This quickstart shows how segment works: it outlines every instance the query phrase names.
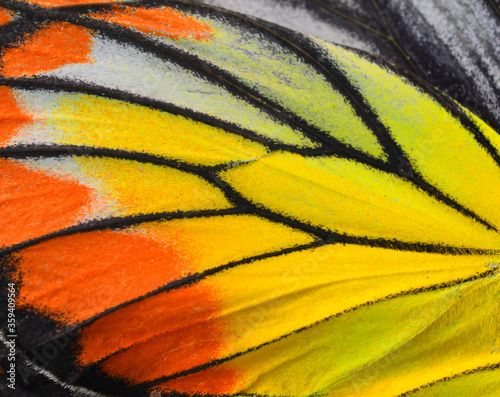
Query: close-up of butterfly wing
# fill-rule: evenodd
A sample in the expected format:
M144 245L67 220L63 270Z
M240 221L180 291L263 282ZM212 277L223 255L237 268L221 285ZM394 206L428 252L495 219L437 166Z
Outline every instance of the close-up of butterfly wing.
M500 141L498 130L499 71L497 31L500 21L493 0L470 6L457 0L451 7L438 1L326 2L193 2L182 1L96 2L53 0L1 1L0 6L0 136L1 392L7 396L388 396L497 396L500 385ZM385 15L387 26L378 29L374 12ZM460 47L451 36L471 43Z
M198 0L203 3L224 7L260 18L321 39L359 49L383 58L414 73L478 114L498 131L500 127L500 79L500 3L496 0L469 1L463 0L444 1L432 0L269 0Z

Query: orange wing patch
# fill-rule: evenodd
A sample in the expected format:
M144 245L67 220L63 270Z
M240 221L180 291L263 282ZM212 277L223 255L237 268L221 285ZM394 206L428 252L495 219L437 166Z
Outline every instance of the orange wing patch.
M148 34L154 34L159 36L168 37L175 40L190 38L199 41L209 41L212 36L213 28L203 22L182 13L169 7L153 9L138 8L126 6L121 6L115 5L110 11L91 14L90 16L97 19L114 23L126 27L131 27L141 32Z
M12 160L4 159L0 161L0 207L0 247L15 244L59 230L73 225L90 200L92 193L90 189L74 181L69 181L47 175L42 172L31 170Z
M0 27L10 22L14 19L14 15L12 11L5 9L0 7Z
M11 88L3 86L0 86L0 147L4 146L12 138L27 124L33 121L30 115L26 114L18 105L17 101Z
M140 328L148 336L146 341L142 335L142 341L113 356L102 363L100 367L111 376L121 378L133 383L138 383L159 378L163 376L170 375L203 364L220 355L219 351L224 349L226 334L224 324L210 321L211 316L220 317L221 303L217 297L216 292L202 286L197 285L190 288L175 290L151 300L156 302L156 309L147 312L149 318L145 320L142 313L136 311L133 316L129 317L130 322L126 322L125 312L120 314L121 321L114 325L122 324L127 328L136 327L136 338ZM122 336L122 346L128 346L133 340L128 332ZM87 342L96 337L97 326L93 331L83 335ZM162 328L163 333L152 337L148 325L153 328L153 333L158 332ZM139 361L145 364L139 367L135 364ZM104 333L98 339L103 339ZM153 306L145 302L146 306ZM138 321L141 317L143 322ZM138 305L136 309L142 306Z
M230 369L222 367L214 367L206 370L175 379L156 386L157 389L167 393L172 391L190 394L199 394L201 389L206 395L228 395L237 391L238 387L241 382L242 376L236 369Z
M24 250L19 254L20 260L18 268L23 284L30 287L25 290L21 287L22 304L53 313L66 323L78 323L119 304L147 293L182 275L183 260L177 255L172 245L161 244L152 239L133 233L107 230L77 234L48 241ZM74 274L74 269L78 269L78 275Z
M111 0L30 0L29 3L37 5L45 8L54 7L74 6L79 5L90 4L109 3Z
M66 22L51 22L26 38L24 42L17 47L11 47L4 51L2 55L3 64L0 70L5 77L19 77L32 76L36 74L54 70L68 64L72 64L92 62L90 56L92 49L92 37L89 31L85 28L80 26L72 25Z
M170 333L177 329L187 329L194 324L203 323L212 316L218 315L220 311L220 304L215 293L198 285L192 287L175 289L167 293L161 293L122 308L97 320L82 331L79 338L81 349L79 355L79 364L86 365L94 363L116 352L130 347L162 333ZM190 360L190 357L178 356L168 365L183 366L177 360ZM112 340L106 337L111 331L115 334ZM110 364L106 366L111 373L114 365ZM118 334L113 331L119 326L122 331ZM196 331L187 331L189 335Z

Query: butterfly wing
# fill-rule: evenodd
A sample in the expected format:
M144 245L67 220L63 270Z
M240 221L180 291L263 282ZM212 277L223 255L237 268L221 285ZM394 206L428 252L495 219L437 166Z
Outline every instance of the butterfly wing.
M19 385L43 396L51 386L54 396L65 388L88 395L149 395L154 389L168 394L242 395L393 395L467 391L480 379L486 393L498 384L499 256L500 139L497 133L473 114L435 90L365 54L214 7L179 2L167 5L98 5L56 9L36 8L53 3L14 4L10 6L26 16L5 26L13 32L1 50L1 109L4 116L1 135L2 220L1 225L3 280L17 288L17 337Z

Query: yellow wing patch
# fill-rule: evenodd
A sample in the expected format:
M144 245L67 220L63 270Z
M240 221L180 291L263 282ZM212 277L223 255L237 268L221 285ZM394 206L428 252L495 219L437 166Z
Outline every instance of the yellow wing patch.
M298 230L251 215L232 215L216 217L172 220L167 222L145 224L137 227L137 232L144 233L160 242L170 240L171 236L175 236L176 240L182 241L185 248L184 255L188 256L193 264L192 273L202 272L208 269L268 252L277 251L284 248L307 244L314 242L315 238Z
M493 397L497 396L500 389L500 370L499 367L490 369L480 369L478 372L466 373L451 379L446 379L412 393L409 393L408 396L415 397Z
M288 336L278 341L242 355L216 367L173 380L163 385L165 391L191 392L196 389L209 393L242 392L246 393L307 396L312 394L338 396L374 395L393 396L409 390L411 386L433 381L460 371L469 364L486 363L490 356L495 334L494 321L498 320L497 307L491 294L498 292L498 277L466 283L459 288L453 287L407 295L363 306ZM476 341L465 341L467 328L485 325L483 335ZM212 377L226 378L228 373L232 373L232 385L221 384L216 386L208 380ZM475 314L469 318L468 305L472 302L477 304ZM330 303L335 304L339 296L329 296ZM415 257L406 263L420 263L419 258ZM436 348L441 342L448 350ZM394 370L402 374L390 374ZM415 367L416 359L420 364Z
M466 208L473 211L496 227L500 228L500 213L498 209L500 193L500 167L467 129L443 107L438 102L403 78L351 52L329 44L320 42L332 55L332 61L337 64L365 97L388 128L393 137L407 155L411 163L424 179L448 195ZM497 145L497 139L492 144ZM491 138L491 133L486 131Z
M339 233L361 237L396 239L407 242L422 242L450 246L492 249L500 246L500 235L492 231L445 205L440 203L407 181L395 175L371 168L355 161L332 157L309 158L287 153L275 153L252 163L230 169L221 173L223 179L230 183L235 189L255 203L289 217Z
M218 128L181 116L121 101L77 93L59 93L39 91L17 91L16 95L23 111L32 117L31 123L22 126L15 137L11 139L10 144L34 143L41 144L78 145L100 148L113 149L144 153L198 165L215 165L232 162L252 160L265 154L266 150L262 145Z
M201 178L196 176L173 168L158 166L153 164L112 158L88 157L74 157L28 160L23 163L27 166L64 179L76 181L90 188L94 193L93 201L89 203L89 212L85 217L92 218L100 218L108 216L124 216L163 212L206 210L231 208L231 204L227 201L222 192Z

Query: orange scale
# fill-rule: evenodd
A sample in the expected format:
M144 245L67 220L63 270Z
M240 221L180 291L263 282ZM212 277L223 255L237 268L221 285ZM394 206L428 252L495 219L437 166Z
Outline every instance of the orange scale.
M170 245L160 243L144 235L122 231L105 230L72 235L51 240L23 250L19 255L18 271L22 282L20 294L22 306L29 306L37 309L48 315L65 323L79 323L108 309L148 293L182 276L187 265L183 261Z
M177 392L190 394L227 395L238 392L244 380L244 376L243 372L237 369L224 366L217 366L192 374L163 383L154 388L163 392Z
M134 368L128 368L124 358L138 354L147 358L147 352L151 345L157 345L159 340L165 346L180 347L179 337L188 339L194 343L199 340L210 340L203 353L197 356L176 354L175 360L166 361L160 372L169 373L188 368L193 364L192 359L199 363L208 361L217 356L223 347L221 338L224 330L224 325L220 322L216 324L209 322L210 318L219 316L221 312L221 303L216 293L210 287L194 284L187 287L173 290L155 295L120 309L97 320L82 331L79 338L80 353L78 359L80 365L87 365L93 363L124 349L130 349L119 354L105 363L103 368L112 375L129 378L130 374L134 373ZM113 334L113 341L108 338L109 334ZM157 336L164 334L161 338L153 339ZM165 348L166 355L170 348ZM138 374L133 378L137 380ZM115 331L120 328L120 332Z
M154 34L175 39L173 40L190 38L199 41L209 41L213 33L213 28L201 21L186 15L179 11L169 7L149 9L115 5L110 11L90 14L91 17L101 20L118 24L125 27L131 27L147 34Z
M92 190L76 182L47 175L43 172L30 169L16 161L7 159L0 159L0 206L0 248L16 244L54 232L74 225L91 202Z
M2 26L10 22L14 19L12 11L8 10L4 8L0 7L0 26Z
M15 47L9 47L2 52L2 65L0 72L6 77L21 77L32 76L37 74L54 70L68 64L88 63L93 61L90 57L93 42L91 34L89 30L83 27L70 24L66 22L56 22L52 21L35 32L27 35L21 43Z
M10 87L0 86L0 147L5 147L7 143L21 131L25 127L34 121L32 117L21 109L15 96L13 91Z
M109 3L109 0L30 0L29 3L37 5L45 8L56 7L72 6L90 4Z
M152 380L171 375L206 363L217 358L224 347L225 330L222 324L210 321L206 318L200 322L181 329L158 336L134 346L109 358L100 365L101 369L109 375L123 379L135 384ZM136 362L140 362L144 365L136 366Z

